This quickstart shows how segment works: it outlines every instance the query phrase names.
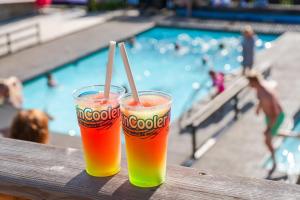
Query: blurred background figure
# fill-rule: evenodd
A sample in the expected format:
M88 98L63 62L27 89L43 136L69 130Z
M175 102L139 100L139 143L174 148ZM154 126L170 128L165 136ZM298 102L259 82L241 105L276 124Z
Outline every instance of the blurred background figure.
M264 85L259 75L253 72L254 73L248 73L247 76L250 86L256 90L257 96L259 102L256 111L257 116L261 110L264 112L265 116L266 128L264 132L265 140L265 144L271 154L271 158L273 162L273 166L269 172L268 177L270 177L275 170L277 165L276 166L275 153L275 149L272 143L273 137L277 135L280 128L285 118L285 114L280 103L278 98L274 90Z
M269 7L268 6L268 2L269 4L268 0L256 0L254 3L254 7L263 8Z
M251 26L247 26L244 28L243 35L242 45L242 49L243 63L242 61L243 69L243 74L245 74L247 70L249 70L248 71L252 69L254 61L255 41L255 34Z
M202 66L207 66L209 60L208 56L204 55L202 58Z
M41 111L34 109L30 109L32 110L25 110L18 112L12 123L9 137L15 139L23 140L28 141L45 144L48 143L49 137L49 131L48 127L49 119L47 114Z
M0 80L0 131L3 135L7 135L9 130L10 125L17 112L22 108L23 104L23 94L22 90L23 90L21 82L15 77L11 77L9 78Z
M51 5L52 1L53 0L36 0L36 5L40 14L43 14L43 10Z
M47 83L48 87L52 88L57 86L58 85L56 80L54 79L52 74L50 73L48 73L47 76Z
M216 94L212 95L215 96L221 93L225 90L224 78L224 74L221 72L217 72L213 70L210 70L209 73L210 76L214 87L216 90Z
M215 7L226 7L230 6L231 2L231 0L211 0L211 5Z
M23 102L23 87L21 81L16 77L12 76L5 80L6 85L9 87L10 94L9 95L9 100L12 105L17 108L22 108Z
M177 51L179 51L181 47L176 41L174 44L174 49Z
M135 37L131 37L130 39L129 37L128 43L131 48L135 47L136 43L136 38Z
M9 102L9 93L10 95L9 91L9 87L3 82L0 82L0 105L1 105L5 104Z
M224 49L225 48L225 44L222 42L220 42L218 46L218 47L220 51Z

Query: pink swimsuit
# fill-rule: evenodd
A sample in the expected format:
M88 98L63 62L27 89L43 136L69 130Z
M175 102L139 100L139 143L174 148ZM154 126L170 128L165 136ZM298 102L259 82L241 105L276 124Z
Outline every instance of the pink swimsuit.
M216 77L213 81L213 84L216 88L217 86L217 92L218 94L223 92L225 90L224 79L224 74L222 73L218 73L217 72Z

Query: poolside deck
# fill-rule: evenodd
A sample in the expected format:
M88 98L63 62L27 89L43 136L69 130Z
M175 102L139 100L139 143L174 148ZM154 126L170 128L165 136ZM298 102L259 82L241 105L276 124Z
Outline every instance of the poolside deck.
M88 54L106 46L109 40L122 40L154 26L156 19L130 18L122 18L104 24L98 25L62 38L34 47L30 48L6 57L0 58L0 71L1 77L5 77L13 75L17 76L23 80L27 80L53 69L61 65ZM245 108L242 116L240 120L227 129L221 140L199 160L192 165L193 167L212 170L222 173L256 177L260 178L264 177L266 172L261 167L262 161L268 152L263 145L262 130L263 130L262 115L257 119L251 106L255 100L254 95L250 94L244 101ZM277 80L279 84L278 88L280 93L280 97L288 114L293 115L294 112L298 111L300 95L299 69L296 63L300 63L300 34L296 33L287 33L272 48L258 55L258 63L268 60L272 61L273 65L273 77ZM188 159L191 153L191 137L187 134L179 134L178 122L172 123L169 145L169 149L168 162L172 164L181 164ZM200 130L197 138L199 144L208 139L213 133L221 129L231 121L232 113L229 113L226 118L217 123L213 123ZM80 139L76 137L71 137L59 135L53 135L51 143L60 146L69 146L77 148L81 147ZM211 21L199 21L191 19L189 22L185 19L180 20L174 19L167 19L170 25L175 25L176 20L178 26L182 26L184 22L188 27L201 28L211 28ZM213 22L214 29L241 30L245 23L233 24L221 21L217 22ZM270 30L275 27L278 33L284 32L288 26L273 26L269 24L252 24L259 30ZM298 30L299 27L293 26L288 30ZM166 20L159 22L167 26ZM295 89L292 93L290 88Z
M255 114L254 109L252 109L243 115L240 120L235 123L223 136L212 149L205 154L202 159L196 162L192 167L199 168L204 168L223 173L242 176L261 177L261 178L266 176L266 171L262 167L263 162L265 159L268 152L263 142L264 118L261 114L258 118ZM272 61L273 65L272 78L278 82L278 87L279 97L288 116L292 117L299 111L300 105L300 86L299 77L300 69L298 64L300 61L300 54L298 53L300 50L300 33L287 33L277 41L272 48L259 54L258 58L258 62L266 61L265 59ZM255 102L255 96L253 91L248 98L251 101Z

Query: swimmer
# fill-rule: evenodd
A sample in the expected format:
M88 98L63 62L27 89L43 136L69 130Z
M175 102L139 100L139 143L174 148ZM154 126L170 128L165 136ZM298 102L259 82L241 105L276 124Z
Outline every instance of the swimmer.
M48 73L47 76L47 83L48 87L52 88L57 86L58 85L54 78L53 77L51 73Z
M174 44L174 49L177 51L179 51L181 47L176 41Z
M208 57L207 56L203 56L202 59L202 65L205 66L208 64Z
M129 37L128 43L131 48L135 47L136 43L136 38L135 37L131 37L130 39Z
M222 41L221 44L220 42L218 46L219 50L221 50L225 49L225 45Z

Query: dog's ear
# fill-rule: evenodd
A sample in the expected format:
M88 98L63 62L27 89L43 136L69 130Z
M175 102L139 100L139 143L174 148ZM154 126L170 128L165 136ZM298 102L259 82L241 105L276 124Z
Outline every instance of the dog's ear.
M47 112L44 112L48 119L49 120L51 121L55 119Z

